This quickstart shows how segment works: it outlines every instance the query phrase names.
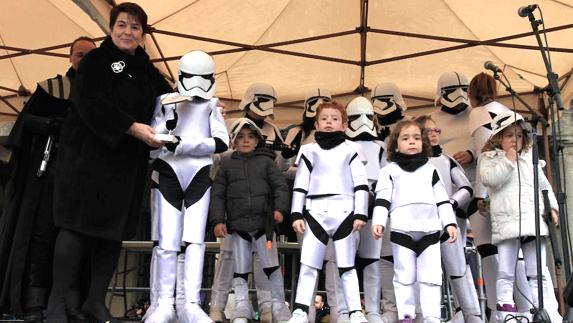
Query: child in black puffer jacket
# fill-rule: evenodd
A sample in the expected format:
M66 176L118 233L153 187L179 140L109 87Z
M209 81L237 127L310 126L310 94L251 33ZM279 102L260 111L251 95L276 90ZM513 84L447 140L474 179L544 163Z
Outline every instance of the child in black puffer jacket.
M214 228L214 232L217 237L226 237L228 233L232 235L232 248L234 272L233 287L235 294L235 311L230 319L234 323L245 323L253 318L253 311L249 301L247 279L252 267L252 250L256 248L262 267L270 282L272 302L272 315L274 321L287 322L291 315L285 304L283 275L279 268L278 255L274 235L269 234L269 242L265 233L269 230L269 220L280 224L289 208L289 194L286 181L274 162L275 153L263 146L263 134L254 122L246 118L239 118L231 126L231 139L235 149L230 158L222 161L213 184L211 194L209 219Z

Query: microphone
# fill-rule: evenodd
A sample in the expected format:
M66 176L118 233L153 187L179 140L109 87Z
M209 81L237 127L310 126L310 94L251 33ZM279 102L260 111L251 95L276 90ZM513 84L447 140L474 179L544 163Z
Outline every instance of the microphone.
M484 67L485 69L493 71L495 73L503 73L502 70L491 61L487 61L484 63Z
M528 17L538 6L537 4L533 4L531 5L523 6L518 9L518 15L521 17Z

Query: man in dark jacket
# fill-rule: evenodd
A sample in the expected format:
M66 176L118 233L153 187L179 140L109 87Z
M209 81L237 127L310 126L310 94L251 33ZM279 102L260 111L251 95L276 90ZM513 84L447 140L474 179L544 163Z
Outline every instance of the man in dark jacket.
M272 302L271 306L273 322L287 322L291 315L285 304L283 275L279 269L277 249L273 231L274 223L281 223L289 207L289 194L285 179L274 162L275 153L261 146L264 142L262 132L252 120L245 118L238 118L230 127L232 141L235 149L230 158L222 162L211 191L210 212L210 222L215 226L214 230L217 237L225 237L228 231L233 237L232 246L234 272L233 285L235 293L235 311L230 319L234 322L245 322L252 319L252 309L249 301L247 280L252 266L252 251L256 248L264 272L269 278Z
M42 322L42 310L46 307L47 297L51 284L52 254L57 230L54 226L52 208L54 173L53 165L56 157L61 122L71 107L70 90L76 71L83 56L96 47L95 43L90 38L80 37L73 42L70 48L70 60L72 64L65 76L59 75L38 83L37 88L20 113L10 134L7 144L12 153L11 163L13 168L7 188L7 202L0 225L0 308L9 310L20 316L23 311L25 322ZM76 289L67 298L69 310L79 315L79 296Z

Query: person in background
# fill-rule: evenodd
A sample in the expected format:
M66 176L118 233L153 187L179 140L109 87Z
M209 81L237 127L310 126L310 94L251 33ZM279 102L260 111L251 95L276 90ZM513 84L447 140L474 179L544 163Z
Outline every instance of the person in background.
M83 57L96 46L92 39L87 37L80 37L71 42L69 59L71 66L65 74L39 82L35 91L26 103L16 121L6 144L12 153L12 170L8 184L6 205L0 226L0 308L8 309L28 322L42 322L51 284L53 249L58 229L54 225L52 206L54 183L54 164L57 157L59 136L61 123L71 107L70 92L78 66ZM76 320L84 319L80 309L80 294L76 281L66 296L66 310L70 318Z
M133 236L139 219L147 172L150 147L159 147L163 143L154 137L155 131L149 126L158 95L171 92L170 86L150 61L143 48L139 46L147 30L147 15L141 7L133 3L126 2L114 7L110 14L110 34L97 49L92 50L82 61L77 72L72 93L73 107L63 123L55 178L54 215L55 225L60 228L56 242L54 256L53 283L48 304L47 323L67 323L64 298L72 282L81 277L79 270L80 260L84 254L89 254L90 270L89 292L81 310L94 322L116 322L104 304L106 290L116 266L122 240L128 240Z
M324 299L322 295L318 294L315 297L314 303L315 313L316 311L315 318L315 323L329 323L330 321L330 309L328 305L324 302Z

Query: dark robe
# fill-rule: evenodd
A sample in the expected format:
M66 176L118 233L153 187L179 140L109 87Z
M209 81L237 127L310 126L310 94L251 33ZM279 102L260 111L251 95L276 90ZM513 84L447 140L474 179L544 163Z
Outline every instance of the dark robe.
M71 104L69 100L70 83L75 72L71 68L65 76L59 75L38 84L37 88L20 113L16 121L6 144L12 151L11 165L12 169L6 190L6 204L0 222L0 308L21 314L23 306L45 306L46 299L51 283L51 268L54 242L57 231L53 223L52 207L54 172L54 164L56 160L58 135L61 123ZM44 155L47 140L51 135L53 142L50 158L45 172L39 177L37 173Z
M138 47L134 56L125 54L114 45L108 36L99 47L88 53L81 62L72 89L73 106L62 127L55 184L54 207L54 218L56 226L88 236L117 241L126 240L134 235L139 217L145 185L150 147L125 132L135 122L149 124L155 107L157 96L171 91L169 85L149 60L148 56L142 48Z

